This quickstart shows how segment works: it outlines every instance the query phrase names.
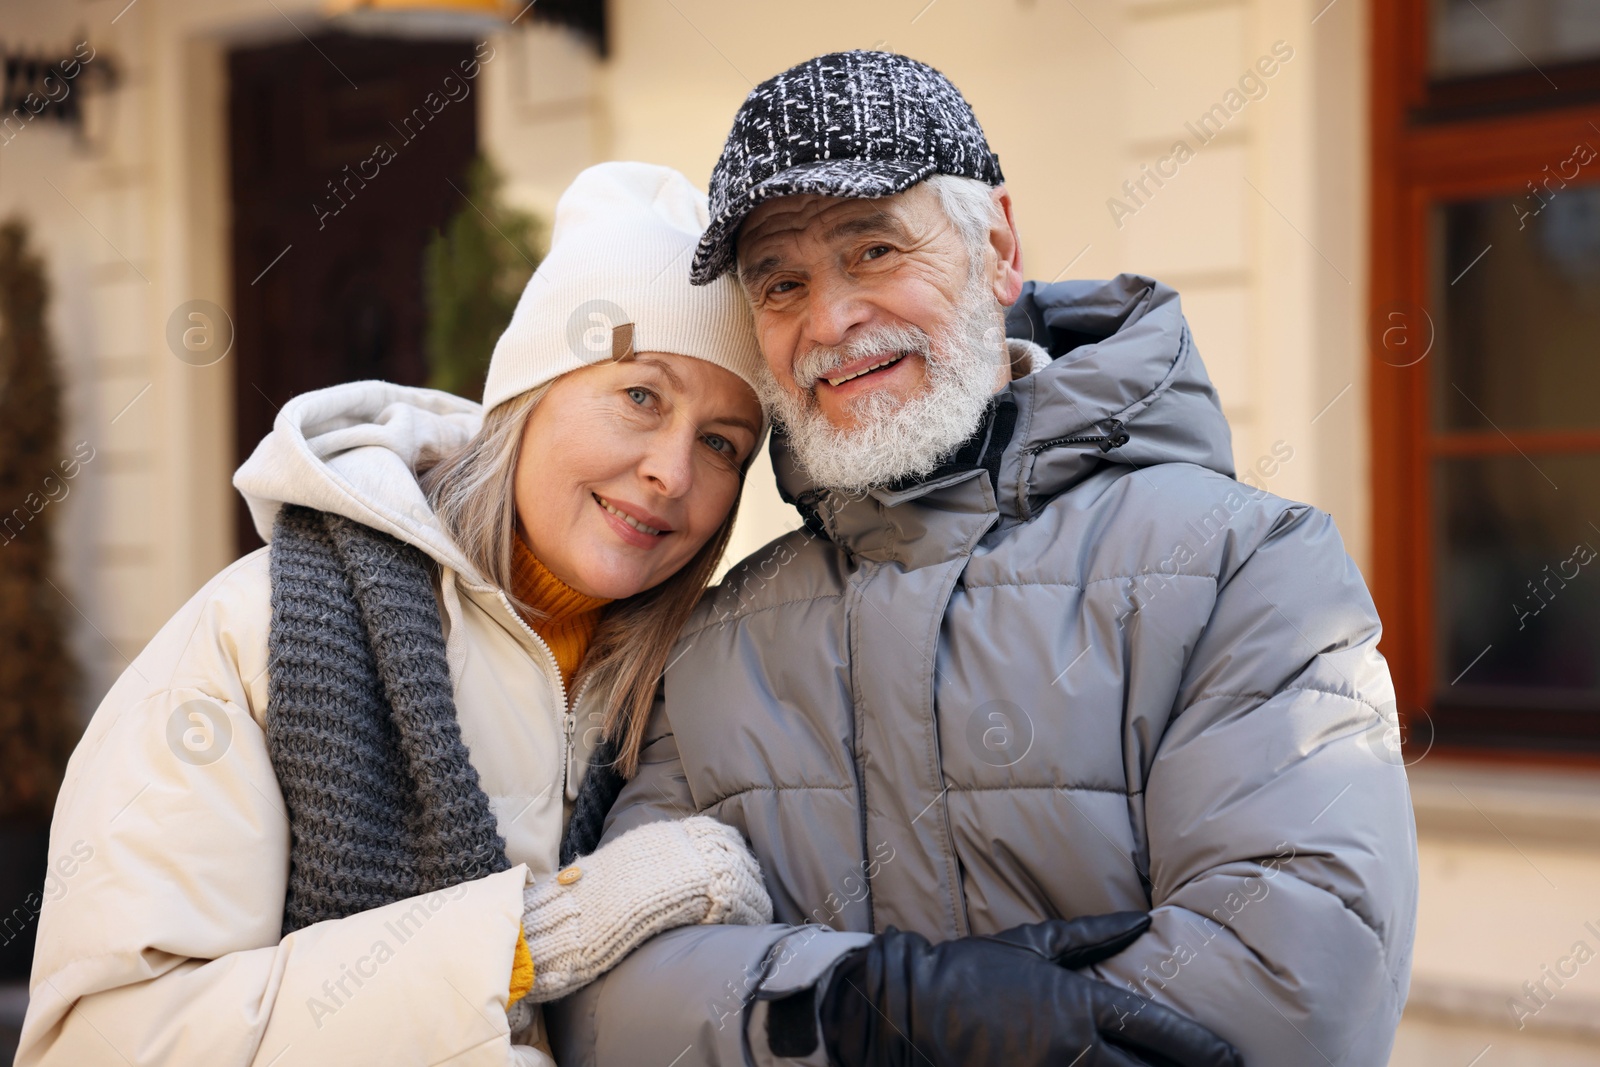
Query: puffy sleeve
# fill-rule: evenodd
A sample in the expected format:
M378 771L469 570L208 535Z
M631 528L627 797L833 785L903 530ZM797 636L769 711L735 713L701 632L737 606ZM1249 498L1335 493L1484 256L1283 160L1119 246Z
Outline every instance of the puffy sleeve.
M1193 649L1172 718L1147 774L1146 799L1153 927L1128 950L1091 969L1097 976L1137 991L1200 1021L1236 1045L1248 1065L1361 1067L1386 1062L1408 986L1417 897L1415 830L1404 767L1389 745L1396 702L1388 670L1377 648L1381 627L1366 587L1327 514L1297 505L1281 515L1253 550L1225 566L1209 621Z
M527 872L521 867L280 937L288 869L289 827L263 730L269 606L267 556L264 549L224 571L174 616L127 669L96 712L68 767L50 833L50 874L42 899L28 1010L15 1063L22 1067L96 1063L154 1065L386 1063L391 1064L549 1064L548 1056L510 1044L505 1008Z
M662 1060L700 1067L732 1067L811 1064L826 1067L826 1053L820 1046L806 1059L773 1056L766 1041L766 1013L769 1002L824 983L841 956L871 939L870 935L840 932L816 925L798 926L775 923L762 926L693 926L670 931L645 942L608 973L551 1008L549 1020L553 1048L562 1067L621 1067L639 1062L641 1049L663 1053ZM662 703L658 699L636 776L627 783L608 817L603 840L609 841L637 825L698 814Z

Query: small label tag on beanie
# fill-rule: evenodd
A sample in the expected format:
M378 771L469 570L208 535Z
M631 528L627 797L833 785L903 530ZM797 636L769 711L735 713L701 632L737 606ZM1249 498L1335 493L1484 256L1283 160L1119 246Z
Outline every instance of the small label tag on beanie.
M634 354L633 345L634 324L630 322L615 326L612 332L612 346L611 357L613 361L621 361L629 358Z

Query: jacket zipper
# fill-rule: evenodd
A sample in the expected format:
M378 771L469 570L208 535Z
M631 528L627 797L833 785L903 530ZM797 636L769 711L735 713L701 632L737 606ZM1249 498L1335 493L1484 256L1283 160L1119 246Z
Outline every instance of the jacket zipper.
M566 741L566 750L562 780L562 797L566 796L570 783L572 768L575 759L576 711L580 704L582 697L589 687L590 679L585 678L583 683L572 696L567 716L565 729Z
M1060 437L1042 442L1024 449L1025 454L1036 455L1048 449L1065 445L1096 444L1103 453L1124 446L1130 441L1130 435L1126 430L1122 421L1113 418L1106 421L1107 431L1104 435Z
M503 590L496 590L497 595L507 612L532 639L536 645L544 654L556 681L563 717L564 747L562 765L561 796L565 797L572 760L576 722L573 707L576 701L576 696L569 702L565 682L553 653L548 644L512 606ZM576 694L587 688L587 684Z

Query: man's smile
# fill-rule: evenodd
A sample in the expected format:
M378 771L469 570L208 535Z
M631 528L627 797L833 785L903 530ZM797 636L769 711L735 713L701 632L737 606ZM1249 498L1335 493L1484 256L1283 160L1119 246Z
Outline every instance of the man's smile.
M888 354L868 357L838 369L833 374L824 376L829 385L837 388L847 382L896 364L911 353L908 349Z

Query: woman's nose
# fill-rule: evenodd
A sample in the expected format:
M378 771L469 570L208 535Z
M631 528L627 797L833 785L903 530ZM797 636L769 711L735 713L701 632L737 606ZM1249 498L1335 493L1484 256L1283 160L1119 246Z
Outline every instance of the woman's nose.
M640 462L640 474L658 492L667 497L676 498L685 495L693 485L694 471L694 448L698 440L698 433L695 427L674 426L669 430L654 435Z

